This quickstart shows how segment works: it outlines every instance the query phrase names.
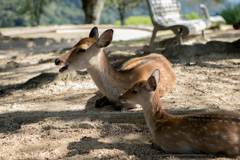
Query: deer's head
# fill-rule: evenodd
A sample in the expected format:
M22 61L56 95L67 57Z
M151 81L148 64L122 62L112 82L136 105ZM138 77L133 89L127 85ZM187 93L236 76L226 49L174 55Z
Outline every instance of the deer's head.
M144 105L146 103L151 101L158 84L160 80L160 73L159 69L155 69L147 80L140 80L135 83L132 87L122 94L121 94L119 98L121 102L125 103L138 104Z
M110 29L106 31L99 37L98 31L98 27L94 27L91 31L89 35L89 37L81 39L67 54L60 57L55 60L55 64L58 65L64 62L65 66L60 69L59 72L67 72L73 70L80 70L85 69L89 67L91 63L94 63L94 57L100 52L102 48L106 47L111 43L113 34L113 30Z

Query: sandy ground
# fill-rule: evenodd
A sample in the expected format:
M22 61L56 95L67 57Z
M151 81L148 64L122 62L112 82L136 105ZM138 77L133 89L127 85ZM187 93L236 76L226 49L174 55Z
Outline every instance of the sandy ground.
M50 52L35 54L20 54L14 57L4 56L0 60L0 159L231 159L224 157L217 157L214 155L177 155L164 153L151 147L151 136L145 122L141 109L137 109L129 111L116 112L109 106L102 108L94 108L94 101L101 95L89 75L86 71L74 72L63 74L58 73L59 68L54 65L53 60L63 52L54 51ZM225 54L213 53L198 57L197 63L191 62L192 65L186 67L186 62L182 60L171 59L177 76L177 85L175 90L162 98L164 108L169 112L175 114L190 113L222 109L240 112L240 51L237 53L223 53ZM139 55L143 53L142 48L149 42L149 38L138 41L130 42L120 42L114 43L106 49L111 62L123 60L132 55ZM221 40L230 42L240 38L239 31L227 30L223 31L209 31L208 37L212 40ZM1 53L7 53L11 51L5 50Z

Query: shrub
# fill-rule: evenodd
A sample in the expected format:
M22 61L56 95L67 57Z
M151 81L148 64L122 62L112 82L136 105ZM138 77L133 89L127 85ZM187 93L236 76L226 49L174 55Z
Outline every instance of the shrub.
M234 7L230 5L227 6L226 9L224 9L221 13L221 15L225 20L227 24L231 24L231 25L236 23L240 21L240 4L239 4Z

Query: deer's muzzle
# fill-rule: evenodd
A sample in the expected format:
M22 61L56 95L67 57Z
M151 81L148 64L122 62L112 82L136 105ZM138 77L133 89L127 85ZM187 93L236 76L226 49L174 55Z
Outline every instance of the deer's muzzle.
M124 102L125 104L126 100L122 95L123 94L120 94L119 99L123 104Z

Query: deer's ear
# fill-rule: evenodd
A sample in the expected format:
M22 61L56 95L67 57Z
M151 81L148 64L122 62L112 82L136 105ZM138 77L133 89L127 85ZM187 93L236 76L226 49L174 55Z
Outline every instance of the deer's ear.
M106 47L112 42L113 34L113 30L111 29L106 30L104 33L101 34L97 42L102 49L102 47Z
M160 80L160 73L159 69L157 69L153 71L151 75L148 79L147 81L146 88L147 89L151 91L155 91L157 88L157 86Z
M93 30L90 31L89 37L94 38L98 38L99 36L98 29L99 28L95 27L91 29Z

